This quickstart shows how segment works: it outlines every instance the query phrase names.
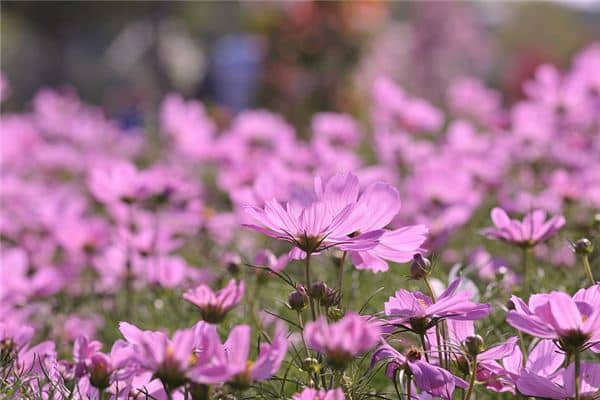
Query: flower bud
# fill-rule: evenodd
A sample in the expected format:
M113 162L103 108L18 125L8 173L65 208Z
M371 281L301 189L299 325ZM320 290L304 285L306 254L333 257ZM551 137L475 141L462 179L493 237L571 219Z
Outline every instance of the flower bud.
M300 288L291 293L288 298L288 303L291 309L296 311L300 311L304 309L308 303L308 299L306 293L303 288L299 287Z
M413 256L413 260L411 264L410 273L412 279L419 280L424 278L430 274L431 270L431 262L426 258L418 253Z
M582 238L578 240L573 244L573 248L576 254L581 256L585 256L590 255L593 251L594 247L592 243L589 239L585 238Z
M344 315L345 314L343 310L337 307L329 307L327 311L327 315L329 319L335 322L336 321L340 320Z
M231 275L236 276L239 274L240 270L240 266L242 262L241 258L236 254L230 253L228 253L223 256L222 261L224 264L227 270Z
M328 288L327 287L325 294L320 300L320 305L326 308L328 308L339 304L339 298L338 294L334 289Z
M513 301L511 300L509 300L506 305L507 310L515 310L516 308L516 307Z
M484 347L484 341L482 337L478 335L473 335L475 336L469 336L465 339L464 344L467 351L469 355L474 356L475 356L483 351Z
M321 369L321 366L318 360L314 358L310 357L306 358L302 361L302 367L301 367L303 371L315 373L319 373Z
M321 300L322 299L326 296L328 289L327 285L323 282L319 281L321 282L316 282L311 285L309 289L309 296L317 300Z

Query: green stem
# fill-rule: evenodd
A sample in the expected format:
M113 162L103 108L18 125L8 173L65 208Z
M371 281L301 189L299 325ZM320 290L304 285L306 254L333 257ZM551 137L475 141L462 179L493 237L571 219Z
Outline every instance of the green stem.
M338 288L340 299L340 304L341 306L342 292L343 287L344 269L344 265L347 254L347 253L348 252L344 251L339 263L338 270Z
M310 253L307 252L305 268L305 278L306 290L310 290L311 284L310 263ZM314 322L317 319L316 316L315 306L313 298L309 295L309 302L312 318Z
M407 399L410 400L412 396L411 391L412 388L410 387L412 386L411 383L412 380L410 376L409 375L406 381L406 391Z
M428 351L426 348L425 333L420 333L420 338L422 346L426 361L429 363L429 360Z
M596 282L593 276L593 275L589 261L588 255L583 255L582 260L584 267L588 276L591 281L591 282L593 286Z
M574 370L575 378L575 400L580 400L580 381L581 377L580 368L580 352L576 351L574 355L575 361L575 366Z
M465 395L464 400L470 400L474 387L476 379L477 365L477 358L476 354L473 358L472 362L471 375L468 389Z
M528 247L523 247L522 253L523 271L523 287L529 289L529 280L530 282L529 276L530 270L529 272L530 266L529 268L530 260L530 248Z
M526 349L523 335L521 331L519 330L517 330L518 335L519 339L519 345L522 353L523 359L523 365L526 365L527 361L527 358L528 354Z
M307 356L308 357L312 356L311 355L306 343L303 332L304 332L304 326L301 312L299 311L297 312L299 327L300 325L301 332L302 342L306 352Z
M398 399L399 400L403 399L398 386L398 381L399 369L394 372L393 380L394 388L396 392Z
M442 348L446 347L445 346L445 341L442 341L440 334L440 330L444 329L443 324L443 320L439 325L435 327L436 333L436 338L438 353L439 362L441 367L444 368L444 362ZM436 297L430 282L427 276L425 276L424 281L428 291L433 303L437 302L436 301Z
M436 297L428 277L425 277L424 280L425 283L428 291L433 303L437 302L436 301Z

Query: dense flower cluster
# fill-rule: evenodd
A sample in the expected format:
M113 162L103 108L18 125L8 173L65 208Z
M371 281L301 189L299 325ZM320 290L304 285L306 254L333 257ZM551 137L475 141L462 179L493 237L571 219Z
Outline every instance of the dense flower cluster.
M301 135L280 116L265 110L242 111L225 128L213 121L202 103L171 94L161 103L159 127L125 129L70 91L40 90L25 112L1 114L0 305L0 397L11 399L179 399L282 398L300 400L330 400L380 398L461 399L490 398L501 392L558 400L599 398L600 388L600 275L595 244L600 228L600 161L600 44L580 51L566 73L545 64L525 86L526 98L505 108L500 94L469 77L453 82L444 105L416 98L383 76L372 84L372 107L367 121L329 111L315 115L306 135Z

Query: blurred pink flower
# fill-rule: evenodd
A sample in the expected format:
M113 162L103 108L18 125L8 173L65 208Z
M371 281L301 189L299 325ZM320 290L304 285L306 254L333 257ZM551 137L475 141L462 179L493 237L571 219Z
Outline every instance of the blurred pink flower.
M495 207L490 214L495 227L484 230L484 234L490 238L502 240L519 246L532 247L539 243L544 242L561 229L565 224L565 220L563 216L554 216L546 221L546 213L541 210L535 210L527 214L522 221L510 219L507 214L502 208Z
M338 368L342 369L356 356L366 352L373 348L378 341L381 333L378 323L368 321L366 317L363 317L353 312L348 312L342 319L335 323L329 324L323 316L318 321L307 323L304 332L304 337L308 347L321 353L325 354L328 363L334 368Z
M200 309L203 320L209 323L216 324L222 322L228 312L234 308L243 298L245 287L244 281L241 281L238 286L233 278L224 288L215 293L208 285L201 285L186 292L182 297L187 301L193 304Z

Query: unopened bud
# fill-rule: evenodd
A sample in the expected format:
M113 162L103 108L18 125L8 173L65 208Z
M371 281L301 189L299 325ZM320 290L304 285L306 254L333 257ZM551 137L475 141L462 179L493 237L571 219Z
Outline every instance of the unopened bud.
M469 336L465 339L464 344L467 351L471 356L475 356L483 351L484 347L484 341L482 337L478 335L473 335L475 336Z
M306 293L303 288L300 288L290 294L288 298L288 303L291 309L296 311L300 311L306 307L308 300Z
M339 298L338 294L334 289L328 288L327 288L325 293L324 295L320 300L320 305L326 308L327 308L338 305L339 303Z
M345 314L343 310L337 307L330 307L327 311L327 315L329 319L335 322L336 321L340 320L344 315Z
M515 303L511 300L509 300L506 305L506 307L509 311L511 310L515 310L516 308Z
M431 270L431 262L426 258L418 253L413 256L413 260L411 264L410 273L412 279L419 280L424 278L430 274Z
M326 296L328 289L327 285L323 282L316 282L311 285L309 289L309 296L317 300L321 300L322 299Z
M310 357L306 358L302 361L302 370L307 372L318 373L319 373L321 369L321 365L319 361L317 359Z
M594 248L594 247L592 243L589 239L585 238L582 238L578 240L572 245L576 254L582 256L586 256L592 253Z

